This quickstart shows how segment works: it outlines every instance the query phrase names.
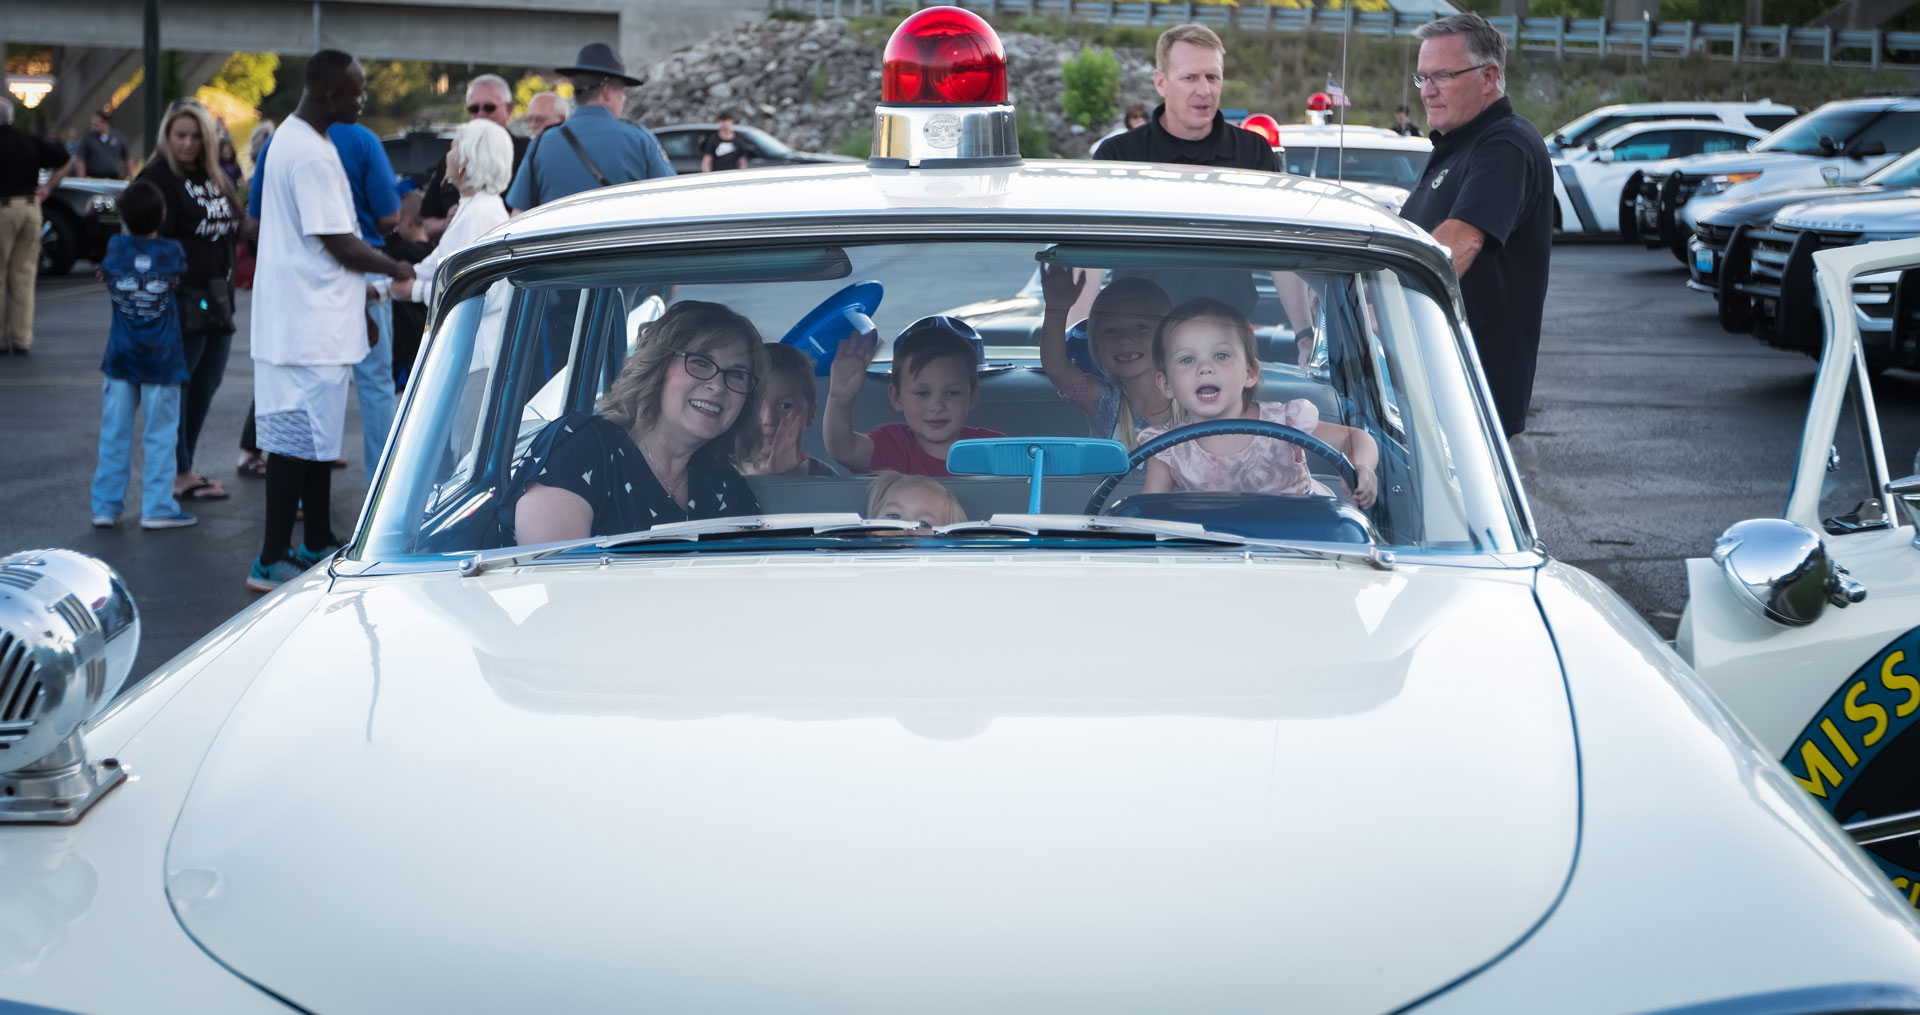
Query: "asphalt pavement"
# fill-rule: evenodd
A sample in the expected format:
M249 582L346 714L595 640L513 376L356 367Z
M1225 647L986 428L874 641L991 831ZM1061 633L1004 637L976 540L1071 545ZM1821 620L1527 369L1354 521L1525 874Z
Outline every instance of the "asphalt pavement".
M1682 559L1708 553L1716 536L1732 522L1781 512L1814 376L1815 362L1719 330L1711 299L1684 289L1685 270L1668 253L1615 244L1568 244L1555 247L1539 371L1527 431L1513 445L1543 540L1554 556L1594 573L1623 595L1661 634L1671 637L1686 596ZM0 431L6 438L0 498L0 552L57 545L96 555L121 571L141 607L145 634L135 676L163 663L255 599L242 583L259 546L264 510L263 482L236 475L237 442L251 393L244 292L232 359L197 450L196 469L221 480L233 494L228 500L185 503L201 524L176 531L141 531L132 507L117 529L90 527L87 492L97 455L102 354L109 317L104 290L82 267L74 275L39 282L35 347L31 357L0 357ZM1880 378L1875 390L1893 474L1906 475L1920 437L1920 375L1895 371ZM335 473L334 531L350 531L366 491L356 411L350 410L345 448L352 467Z

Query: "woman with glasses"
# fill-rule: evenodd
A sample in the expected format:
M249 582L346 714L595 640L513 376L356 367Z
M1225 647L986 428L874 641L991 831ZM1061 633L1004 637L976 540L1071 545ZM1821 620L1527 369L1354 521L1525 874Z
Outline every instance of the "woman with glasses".
M457 129L445 161L446 181L458 189L460 197L445 233L432 253L416 266L416 279L411 283L395 283L391 290L394 298L430 303L437 268L446 256L467 246L508 219L508 212L500 196L511 182L513 150L510 136L504 128L489 120L474 120Z
M154 183L166 197L166 215L159 235L179 241L186 253L187 270L177 291L185 359L190 375L184 393L176 451L175 497L182 501L225 499L230 493L217 481L193 470L194 453L199 435L227 367L233 334L235 244L241 228L241 206L232 181L220 165L219 144L222 136L208 110L195 100L176 100L165 113L152 154L138 178Z
M496 545L532 544L593 535L614 535L687 520L759 513L759 506L735 464L752 460L761 441L760 380L770 370L760 335L750 321L720 304L683 300L643 329L638 346L594 412L561 416L540 433L504 493L495 536Z

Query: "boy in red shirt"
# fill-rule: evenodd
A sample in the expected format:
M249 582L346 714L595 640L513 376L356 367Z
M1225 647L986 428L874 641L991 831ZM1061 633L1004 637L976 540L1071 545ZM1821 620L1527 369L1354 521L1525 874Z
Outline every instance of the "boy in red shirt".
M895 340L889 385L889 403L904 416L904 422L884 424L866 433L855 432L852 423L853 407L878 348L878 336L851 336L840 343L831 368L829 394L823 424L823 436L827 452L850 471L865 472L889 469L908 475L947 477L947 451L957 440L1005 436L997 431L964 425L979 396L977 368L980 359L973 343L956 329L963 326L942 317L932 317L912 324Z

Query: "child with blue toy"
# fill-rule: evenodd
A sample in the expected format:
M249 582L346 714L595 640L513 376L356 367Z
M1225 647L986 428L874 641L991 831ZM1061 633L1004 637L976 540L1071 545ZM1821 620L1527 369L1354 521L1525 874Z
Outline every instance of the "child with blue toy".
M92 524L97 527L113 527L123 508L127 488L136 411L144 406L141 528L164 529L194 525L197 518L181 511L173 493L182 387L188 378L174 292L187 268L185 253L179 241L157 236L165 217L166 197L154 183L140 179L127 187L117 202L127 233L111 237L99 273L108 286L112 312L109 339L103 361L103 404L97 468L91 487Z

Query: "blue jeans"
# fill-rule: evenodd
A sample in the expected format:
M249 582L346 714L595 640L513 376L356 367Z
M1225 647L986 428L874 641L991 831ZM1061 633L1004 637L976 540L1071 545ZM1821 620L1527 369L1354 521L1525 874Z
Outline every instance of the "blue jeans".
M98 451L98 464L91 488L92 512L98 516L118 516L123 510L130 470L131 449L136 410L144 403L147 415L143 432L142 517L165 517L180 512L173 491L182 385L143 384L106 378L103 385L103 409Z
M364 466L370 481L377 466L393 427L397 409L397 401L392 370L393 324L390 297L367 303L367 311L374 321L379 339L354 368L354 384L357 392L362 424L365 455ZM368 282L386 279L385 275L367 274Z

